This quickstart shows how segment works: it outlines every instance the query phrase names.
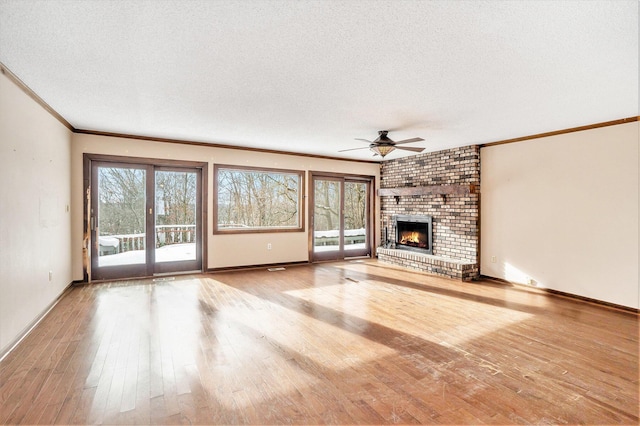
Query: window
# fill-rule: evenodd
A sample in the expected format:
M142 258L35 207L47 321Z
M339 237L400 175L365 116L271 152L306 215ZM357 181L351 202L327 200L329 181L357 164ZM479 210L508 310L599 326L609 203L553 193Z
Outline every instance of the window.
M304 184L304 172L287 170L267 169L221 165L216 165L214 175L215 198L214 221L214 232L219 233L290 231L303 231L303 206L302 199Z

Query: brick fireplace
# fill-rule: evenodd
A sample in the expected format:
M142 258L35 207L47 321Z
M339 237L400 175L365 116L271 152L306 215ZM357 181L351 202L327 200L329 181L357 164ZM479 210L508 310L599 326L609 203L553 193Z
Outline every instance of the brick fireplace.
M378 258L382 261L456 279L471 280L479 275L479 211L480 155L478 146L468 146L386 161L381 164L381 185L380 189L382 245L377 251ZM432 229L431 253L418 250L404 250L398 247L396 220L407 217L430 217Z

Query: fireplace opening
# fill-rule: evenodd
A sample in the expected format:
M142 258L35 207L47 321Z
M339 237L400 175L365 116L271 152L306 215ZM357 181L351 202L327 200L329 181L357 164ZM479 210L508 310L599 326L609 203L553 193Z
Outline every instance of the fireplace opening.
M432 216L404 215L396 215L395 220L396 237L395 244L397 249L401 249L410 250L427 254L433 254L432 243Z

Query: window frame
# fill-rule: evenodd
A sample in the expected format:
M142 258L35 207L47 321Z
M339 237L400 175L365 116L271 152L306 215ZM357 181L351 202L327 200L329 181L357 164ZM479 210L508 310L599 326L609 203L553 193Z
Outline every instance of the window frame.
M305 171L301 170L297 170L262 167L244 166L225 164L214 164L213 179L213 198L212 205L213 209L212 220L212 234L239 234L262 233L297 232L305 232L305 202L306 196ZM219 171L226 170L240 172L256 172L270 174L281 174L294 175L298 176L298 226L292 227L272 227L232 228L219 228L218 222L219 200Z

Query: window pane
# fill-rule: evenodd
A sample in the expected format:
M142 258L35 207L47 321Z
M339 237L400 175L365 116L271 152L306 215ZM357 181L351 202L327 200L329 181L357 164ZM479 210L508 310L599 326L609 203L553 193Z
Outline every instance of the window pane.
M279 229L286 228L295 229L301 227L300 209L301 173L261 170L251 170L220 168L217 171L217 224L219 230Z

